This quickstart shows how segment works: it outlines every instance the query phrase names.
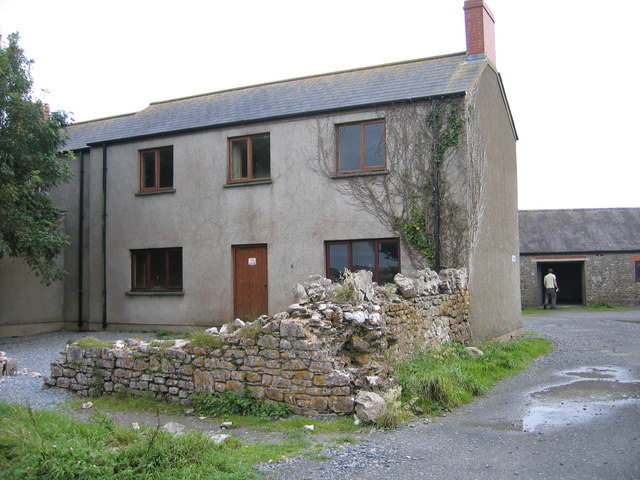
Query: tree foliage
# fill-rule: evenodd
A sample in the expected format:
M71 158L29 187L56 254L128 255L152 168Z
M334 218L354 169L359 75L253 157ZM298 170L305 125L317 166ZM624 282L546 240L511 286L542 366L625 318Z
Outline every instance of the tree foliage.
M64 271L54 260L68 243L68 237L61 229L62 212L53 203L49 193L54 187L71 179L71 174L68 164L57 154L65 144L64 129L68 116L63 112L46 112L42 102L32 97L33 82L30 72L32 61L27 59L19 45L19 34L10 34L6 45L0 43L0 259L9 256L22 259L47 285L63 277Z

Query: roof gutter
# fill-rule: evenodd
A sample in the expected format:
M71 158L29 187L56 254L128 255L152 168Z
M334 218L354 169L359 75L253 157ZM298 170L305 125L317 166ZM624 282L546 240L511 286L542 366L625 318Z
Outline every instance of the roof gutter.
M327 115L360 110L368 110L374 108L381 108L386 106L413 103L441 98L456 97L462 97L466 95L467 91L458 91L444 94L435 94L427 96L356 105L348 107L341 107L297 113L286 114L253 119L246 119L223 123L205 125L174 130L170 130L126 137L121 137L110 139L105 139L88 142L86 145L90 147L96 147L160 137L185 134L209 130L214 130L235 127L244 125L266 123L289 120L299 118L313 117L319 115Z

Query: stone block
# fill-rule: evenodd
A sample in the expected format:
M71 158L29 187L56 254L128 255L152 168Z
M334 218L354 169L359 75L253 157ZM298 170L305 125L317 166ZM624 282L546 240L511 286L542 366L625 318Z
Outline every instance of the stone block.
M293 359L282 363L282 368L286 370L307 370L309 366L309 364L303 360L301 359Z
M80 372L76 374L75 378L78 383L82 385L88 385L91 383L91 379L86 375L85 374Z
M265 364L264 363L263 359L257 356L250 356L245 359L244 365L248 367L258 368L263 366Z
M301 322L294 320L282 320L280 323L280 333L282 337L303 338L306 336L303 325Z
M277 376L273 378L271 386L275 388L288 389L292 388L291 387L291 381L288 379L282 377Z
M266 388L265 391L265 397L272 400L276 401L280 401L280 402L284 400L284 395L282 391L274 388Z
M244 388L244 384L241 382L236 381L232 380L230 380L226 382L225 386L225 390L229 391L233 391L237 393L241 393L242 392Z
M353 413L355 404L354 398L350 396L333 396L329 398L330 409L334 412L340 414L349 414Z
M70 388L71 383L71 379L67 377L61 377L56 380L56 386L60 388Z
M266 359L276 359L280 357L279 351L278 350L270 349L266 349L259 352L259 355Z
M70 345L67 350L67 361L71 363L79 363L83 362L84 356L84 351L80 346Z
M332 371L333 367L331 363L329 362L311 362L309 366L309 371L316 373L328 373Z
M247 383L254 384L258 384L262 383L262 381L263 375L259 373L253 372L249 372L245 374L245 380Z
M272 349L277 348L281 345L281 340L278 338L271 335L264 335L258 340L257 344L262 347Z
M308 408L319 412L323 412L328 410L329 402L329 398L322 396L313 396L309 398L309 403Z

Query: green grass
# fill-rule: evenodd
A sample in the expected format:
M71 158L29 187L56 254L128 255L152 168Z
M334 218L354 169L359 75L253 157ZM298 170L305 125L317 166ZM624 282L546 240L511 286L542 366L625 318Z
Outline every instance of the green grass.
M233 439L216 446L202 433L191 431L176 437L158 429L134 430L115 425L109 417L97 414L90 423L70 419L60 412L44 411L33 411L25 407L0 403L0 477L4 479L48 479L53 480L84 479L155 480L216 478L222 480L257 479L262 478L254 468L259 464L319 450L306 436L296 432L285 433L283 442L263 444L245 444Z
M355 426L352 419L346 417L328 420L294 416L286 419L275 420L254 416L224 415L225 420L234 422L234 427L246 426L283 433L281 442L246 444L232 438L217 446L206 435L193 431L174 437L158 428L137 430L118 426L106 415L97 412L88 423L72 419L60 412L34 411L28 408L0 403L0 478L10 480L57 479L182 480L212 478L223 480L249 480L262 478L255 468L259 464L300 455L321 459L321 444L312 441L314 434L333 434L335 444L353 443L357 440L349 434L362 432L362 427ZM553 347L549 340L525 334L520 340L506 343L488 342L478 347L486 353L482 356L473 356L458 344L448 343L419 357L396 366L396 373L403 388L401 397L396 398L384 421L386 427L391 428L407 417L407 407L419 414L444 412L470 401L477 395L482 395L503 378L520 372L536 357L549 351ZM151 398L114 395L92 399L97 410L159 411L178 414L184 412L184 407L166 405ZM302 427L311 424L315 427L313 432L304 431Z
M103 348L112 348L115 342L111 341L101 341L94 337L88 336L82 338L77 341L78 346L84 349L96 347Z
M245 389L240 394L232 391L226 391L219 394L212 394L202 391L197 391L191 396L191 400L194 404L196 413L203 415L251 415L259 417L276 418L285 418L291 415L291 408L283 402L276 402L266 403L259 400L249 389Z
M184 414L187 408L181 405L167 403L156 399L149 393L146 395L132 395L121 392L108 395L102 395L97 397L93 397L91 401L96 409L107 411L120 411L149 412L153 413L158 412L171 415L180 415ZM87 399L81 399L77 400L73 400L68 404L73 408L78 408Z
M519 373L526 368L533 359L550 351L552 347L550 340L532 336L525 336L519 340L505 343L488 342L478 346L485 354L481 356L473 356L457 343L448 343L414 359L400 364L396 366L396 374L402 387L402 402L417 414L437 414L470 402L474 397L487 393L492 386L503 378Z
M212 415L222 420L232 422L235 428L252 428L260 431L281 432L300 430L306 425L314 424L315 428L315 433L335 435L342 434L350 434L362 432L363 428L355 425L352 417L339 417L313 418L301 416L293 416L277 419L263 416L221 413ZM150 396L133 396L122 393L118 393L110 395L104 395L91 399L95 409L109 412L120 411L158 413L180 416L185 414L186 410L190 408L185 406L165 403ZM69 408L76 409L87 399L69 401Z
M208 334L203 331L195 331L190 333L189 337L190 341L190 346L195 347L211 348L216 349L222 347L224 342L220 336Z

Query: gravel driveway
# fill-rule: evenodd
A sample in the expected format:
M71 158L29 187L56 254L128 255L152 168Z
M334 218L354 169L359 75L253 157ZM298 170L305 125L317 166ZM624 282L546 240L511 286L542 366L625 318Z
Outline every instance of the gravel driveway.
M431 422L417 421L411 426L373 434L366 442L328 451L329 459L321 462L300 458L263 468L270 478L293 480L374 479L379 478L405 480L435 478L443 480L504 479L640 480L640 310L621 311L584 311L560 309L524 316L525 330L550 337L556 345L553 352L537 360L528 371L499 383L489 395L446 416L434 418Z
M496 385L490 394L444 417L415 421L412 425L389 431L371 433L362 443L332 448L324 452L329 458L323 462L301 457L261 468L272 479L302 480L365 479L380 478L406 480L431 478L468 480L537 479L569 480L640 479L640 310L590 311L560 309L524 316L525 330L550 337L556 345L553 352L537 360L529 370ZM0 338L0 349L19 361L19 368L28 370L26 375L2 378L0 385L0 400L28 403L37 408L50 408L70 395L66 392L43 387L42 378L33 378L28 374L35 371L48 376L50 362L69 340L80 338L88 334L64 332L16 338ZM92 336L107 340L121 339L134 334L92 332Z
M156 335L114 332L58 332L53 333L11 338L0 338L0 351L4 351L8 357L18 360L18 367L21 374L13 377L0 377L0 400L7 402L13 402L30 405L35 408L53 408L62 401L69 398L73 398L72 394L64 390L45 387L41 376L49 376L51 362L70 340L74 341L87 336L92 336L102 340L114 340L128 338L134 335L146 339L153 339Z

